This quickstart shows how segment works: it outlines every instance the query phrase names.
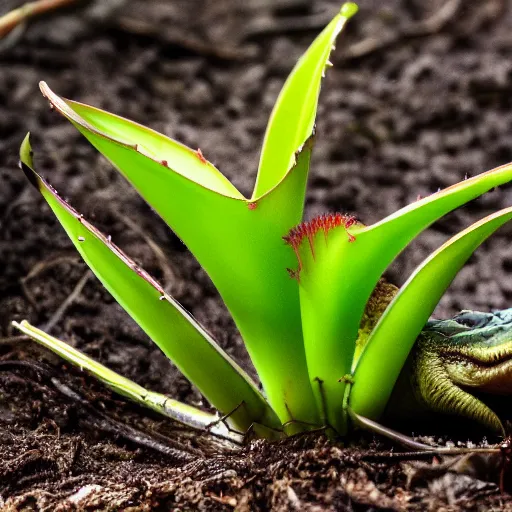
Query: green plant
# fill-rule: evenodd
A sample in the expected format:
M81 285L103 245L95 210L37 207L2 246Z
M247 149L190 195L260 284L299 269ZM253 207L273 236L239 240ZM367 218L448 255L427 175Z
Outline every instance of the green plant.
M314 138L314 124L321 82L335 39L347 20L358 10L354 3L347 3L301 58L287 80L272 113L265 136L253 197L247 199L200 153L133 122L83 104L60 98L43 82L40 89L53 107L63 115L120 171L188 247L212 279L240 331L263 386L264 392L224 353L190 315L149 276L62 199L34 170L28 135L21 147L21 165L28 178L40 191L88 265L114 297L221 414L233 429L244 432L253 426L262 437L282 432L290 434L313 427L329 426L342 436L350 428L349 412L375 420L381 415L412 345L446 288L473 251L491 234L512 217L512 208L504 209L476 223L449 240L423 262L394 297L374 295L375 309L366 307L385 269L418 234L444 215L493 188L512 180L512 165L503 166L457 184L407 206L372 226L365 226L350 216L333 213L302 223L305 190ZM215 422L215 417L147 391L83 355L64 343L23 322L14 326L65 358L86 369L118 391L196 428ZM363 324L364 316L381 316Z

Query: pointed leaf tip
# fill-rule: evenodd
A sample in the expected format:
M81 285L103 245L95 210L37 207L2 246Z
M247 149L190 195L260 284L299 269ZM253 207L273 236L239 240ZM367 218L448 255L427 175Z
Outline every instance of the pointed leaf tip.
M21 144L20 149L20 158L21 162L30 167L32 167L33 163L32 159L33 153L31 146L30 139L30 132L28 132L24 138Z
M317 37L297 63L283 86L270 117L265 134L260 159L259 168L253 193L251 199L259 198L279 183L293 164L293 157L296 150L300 147L313 131L322 79L325 75L325 69L330 66L329 57L337 37L350 16L354 14L357 9L356 5L350 2L343 5L340 11Z
M128 180L133 182L134 173L143 174L154 180L168 180L170 175L174 175L177 180L184 178L191 189L205 189L232 199L245 200L245 198L227 178L210 162L202 154L201 150L194 150L166 136L132 121L91 106L63 98L53 92L45 82L41 82L39 86L43 95L49 102L50 106L66 118L116 167L121 171ZM155 192L159 187L151 187L147 184L151 194L155 196ZM125 166L126 161L130 161L130 165Z
M342 6L340 10L340 15L343 16L348 19L355 15L358 12L359 8L357 4L353 2L347 2L342 5Z
M39 191L39 182L33 170L33 153L30 142L30 131L24 138L20 147L20 157L19 166L31 184Z

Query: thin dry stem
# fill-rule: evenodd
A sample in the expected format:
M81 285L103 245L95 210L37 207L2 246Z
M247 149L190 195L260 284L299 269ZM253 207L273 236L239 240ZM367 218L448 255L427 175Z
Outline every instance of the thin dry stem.
M6 36L18 26L32 18L41 14L67 6L77 2L79 0L37 0L32 2L28 2L20 7L11 11L0 18L0 39Z

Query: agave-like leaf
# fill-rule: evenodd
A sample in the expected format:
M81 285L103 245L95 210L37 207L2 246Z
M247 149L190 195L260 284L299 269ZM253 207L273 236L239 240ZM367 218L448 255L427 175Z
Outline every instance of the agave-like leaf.
M294 244L300 258L302 268L299 274L301 306L305 347L309 374L315 390L318 406L327 418L327 422L341 433L347 430L346 416L338 414L344 402L345 387L350 378L359 326L367 302L379 279L388 266L405 247L421 232L440 217L493 188L512 180L512 163L495 169L459 183L405 207L372 226L365 227L359 224L353 224L353 219L341 216L337 227L320 225L311 231L303 231Z
M286 82L278 98L270 117L264 139L257 178L253 194L253 199L260 197L278 184L293 164L295 151L310 137L314 126L321 83L324 75L326 66L330 65L329 57L334 45L335 40L349 18L357 12L358 8L355 3L350 2L343 4L339 13L315 40L298 62Z
M218 421L219 417L214 414L208 413L197 408L180 402L160 393L148 390L94 360L62 341L33 326L25 320L20 323L13 321L13 326L40 344L81 369L85 369L114 391L145 407L149 408L182 424L197 429L204 430L208 429L214 434L239 442L241 441L241 436L230 430L223 423Z
M293 420L296 424L319 423L313 395L308 378L303 344L298 291L294 282L289 279L285 269L293 264L293 257L282 244L281 237L302 218L306 183L312 144L312 131L321 79L335 38L345 22L356 10L355 4L347 4L312 45L290 76L273 113L266 136L256 188L251 200L245 199L203 155L153 131L109 113L59 97L43 82L40 88L53 107L71 121L80 132L125 176L145 199L184 242L210 276L237 324L270 403L284 424Z
M118 248L65 202L33 169L30 142L27 134L20 151L22 169L44 197L87 264L113 296L190 381L194 383L209 402L223 414L227 414L235 410L228 420L237 428L247 430L256 421L272 427L278 425L277 418L256 386L240 367L225 354L209 335L178 302L168 295L158 283L132 261Z
M302 337L298 291L294 283L289 279L285 269L293 263L293 257L282 244L281 238L288 228L300 221L313 140L309 140L298 155L294 166L278 186L254 203L237 197L232 191L208 188L203 179L196 181L170 167L173 161L186 168L207 165L192 151L185 151L181 145L163 136L106 112L59 98L44 83L41 88L52 104L80 130L96 148L114 164L187 246L212 279L240 331L269 401L283 423L293 420L316 424L317 417L307 372ZM144 150L136 135L138 131L150 140L144 139ZM171 158L174 146L181 160ZM153 157L160 147L166 150ZM216 173L211 166L208 173Z
M357 414L375 420L379 418L387 403L400 372L415 341L443 294L464 264L476 249L492 234L504 224L512 219L512 206L484 218L450 239L424 261L414 272L395 297L382 316L368 339L360 357L355 363L353 382L349 397L350 408Z

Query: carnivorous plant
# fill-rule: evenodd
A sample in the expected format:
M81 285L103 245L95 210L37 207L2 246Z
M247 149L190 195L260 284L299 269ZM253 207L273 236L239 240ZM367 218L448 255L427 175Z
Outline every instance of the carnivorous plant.
M304 222L304 199L314 138L314 126L320 87L337 36L358 6L347 2L299 60L281 91L271 115L264 139L255 186L251 197L244 197L203 154L138 124L99 109L60 97L43 81L40 88L52 107L66 118L106 157L182 240L209 275L238 327L262 385L262 389L226 354L184 308L153 279L71 206L35 171L28 135L21 147L21 166L31 183L40 191L84 260L118 302L218 411L230 428L214 421L217 417L138 386L24 321L13 325L74 364L89 371L117 391L195 428L208 427L229 437L232 431L245 432L252 427L261 437L290 434L316 427L325 427L342 436L351 428L351 416L380 420L407 357L444 291L471 254L487 237L512 218L512 206L487 216L453 237L425 259L399 290L381 280L382 274L404 248L436 220L487 191L512 180L512 165L506 165L473 177L406 206L373 225L365 225L349 215L329 213Z

